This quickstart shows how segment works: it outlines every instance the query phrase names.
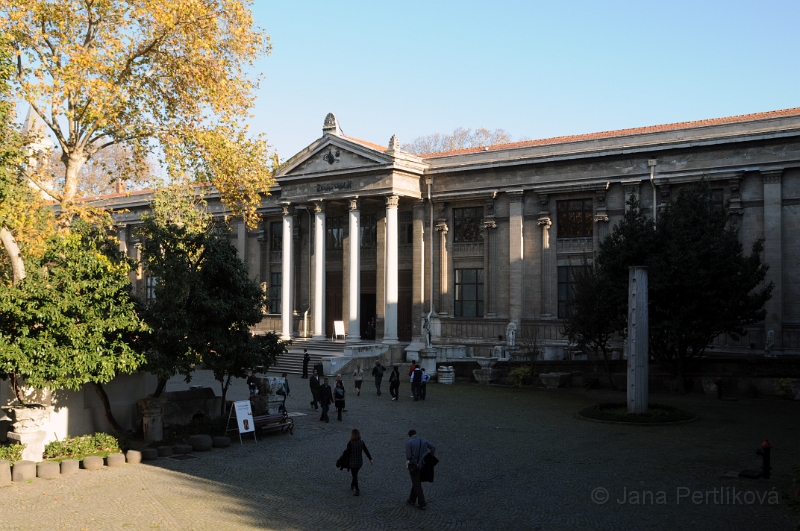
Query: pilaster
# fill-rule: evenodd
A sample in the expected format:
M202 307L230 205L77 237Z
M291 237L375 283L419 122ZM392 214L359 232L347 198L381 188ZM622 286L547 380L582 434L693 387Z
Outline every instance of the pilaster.
M325 284L326 280L325 243L325 209L323 201L315 202L314 213L314 233L315 237L314 260L315 264L314 273L313 332L312 339L319 340L323 340L326 338L325 327Z
M485 202L483 223L484 231L484 293L485 317L492 318L497 316L496 302L497 282L496 276L497 260L496 252L497 242L494 198Z
M545 194L540 194L540 198L541 207L536 224L542 228L541 289L542 296L541 305L541 318L549 318L553 317L553 297L556 268L555 261L555 252L550 243L550 230L552 223L549 208L549 197Z
M769 266L765 279L766 283L772 282L774 286L771 297L766 304L765 331L774 331L773 349L780 350L782 346L782 324L783 320L782 311L783 306L782 301L782 176L783 170L774 170L770 171L761 171L763 183L764 238L764 260Z
M520 324L523 314L523 307L524 295L523 291L524 257L523 227L524 219L524 192L520 190L507 192L509 200L509 316L512 322Z
M293 296L294 277L293 246L294 219L289 205L285 204L283 207L283 238L282 261L281 307L281 339L286 340L292 340Z
M383 343L393 344L398 342L398 267L398 212L399 196L388 196L386 200L386 293L384 335Z

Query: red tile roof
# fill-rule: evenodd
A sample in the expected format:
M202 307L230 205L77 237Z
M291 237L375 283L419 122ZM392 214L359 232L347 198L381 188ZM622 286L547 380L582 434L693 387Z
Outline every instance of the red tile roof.
M586 140L600 139L657 132L670 131L705 126L744 122L765 119L792 116L800 116L800 107L788 109L718 118L634 128L585 134L556 137L495 145L419 155L422 158L431 158L499 150L565 143Z
M346 139L363 145L366 147L382 152L386 152L388 149L388 147L380 145L363 140L343 135L341 136Z

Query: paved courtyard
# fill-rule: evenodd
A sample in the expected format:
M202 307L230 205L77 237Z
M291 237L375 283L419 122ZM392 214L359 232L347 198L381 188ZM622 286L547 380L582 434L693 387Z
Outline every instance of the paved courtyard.
M351 379L346 379L349 409L343 422L320 423L310 406L306 380L293 377L288 411L297 413L295 435L269 435L257 444L250 440L182 461L168 459L49 480L37 480L0 489L3 510L0 529L41 530L125 530L132 529L223 530L255 529L286 530L618 530L704 529L792 530L800 517L789 512L784 493L789 490L789 466L800 463L800 403L774 400L719 401L697 395L689 397L654 396L654 401L694 410L702 417L697 422L671 427L632 427L595 423L574 418L575 411L598 402L623 399L623 395L600 391L521 389L468 385L429 385L428 401L415 403L409 399L410 385L402 385L400 402L391 402L387 391L379 398L367 380L361 397L355 397ZM424 485L429 505L425 512L404 504L411 484L404 466L405 433L413 427L437 446L436 483ZM360 472L361 497L353 497L349 488L349 475L333 466L345 446L351 429L358 427L375 460ZM773 479L748 481L721 477L725 472L760 466L754 450L767 435L773 445ZM247 395L243 382L236 381L232 399ZM193 384L207 381L207 375L199 375Z

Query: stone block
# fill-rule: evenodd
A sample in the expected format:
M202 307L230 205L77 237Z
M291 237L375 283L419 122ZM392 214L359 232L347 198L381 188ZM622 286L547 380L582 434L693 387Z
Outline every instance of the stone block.
M539 375L542 382L547 388L557 388L562 387L569 386L569 383L571 375L570 373L559 373L556 372L552 373L544 373Z
M167 457L171 456L173 452L173 448L170 446L161 446L157 447L158 457Z
M12 471L12 481L17 482L21 482L36 478L36 463L29 460L22 460L14 463Z
M72 459L61 461L60 466L60 471L61 475L69 475L74 474L78 472L80 468L80 461Z
M143 461L155 460L159 457L159 453L157 449L153 448L146 448L141 451L141 456Z
M192 446L188 444L177 444L173 446L173 452L176 454L182 455L189 454L192 452Z
M54 479L60 475L60 464L57 462L42 462L37 464L37 477L43 479Z
M96 456L87 456L82 461L84 469L91 471L97 470L101 469L104 465L104 461L102 457Z
M130 464L140 464L142 460L142 452L135 450L129 450L125 455L127 463Z
M212 438L213 447L218 448L228 448L231 444L231 439L226 436L216 436Z
M120 453L113 454L109 454L106 459L107 467L117 467L124 466L126 461L125 455Z
M188 442L194 451L209 451L213 445L213 441L211 437L212 436L199 434L197 435L190 435Z
M9 461L5 460L0 460L0 487L9 486L11 483L11 465Z

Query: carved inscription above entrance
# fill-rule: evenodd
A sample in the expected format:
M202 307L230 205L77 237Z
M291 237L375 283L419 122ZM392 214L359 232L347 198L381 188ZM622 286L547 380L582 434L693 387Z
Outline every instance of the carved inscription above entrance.
M352 185L352 181L345 181L336 183L318 184L316 190L318 192L326 192L343 190L347 190L351 189Z

